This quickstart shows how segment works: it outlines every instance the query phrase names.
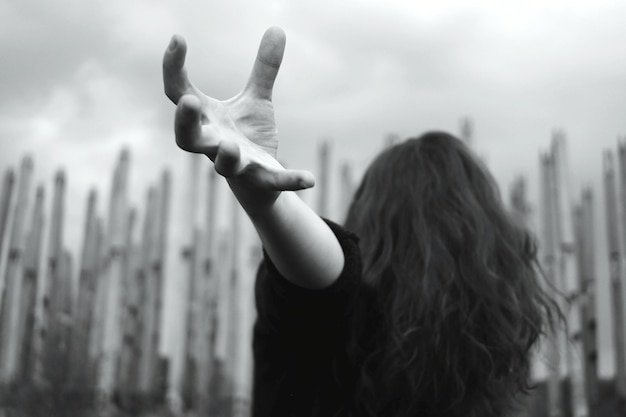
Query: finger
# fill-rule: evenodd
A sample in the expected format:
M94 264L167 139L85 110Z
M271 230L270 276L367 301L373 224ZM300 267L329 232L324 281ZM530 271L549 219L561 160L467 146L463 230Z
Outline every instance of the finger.
M175 116L175 132L176 142L179 147L190 152L199 152L199 148L202 143L201 108L200 100L192 95L184 95L179 99Z
M197 93L197 91L188 78L185 66L185 59L187 50L187 46L184 38L178 35L174 35L171 39L167 49L164 54L163 61L163 77L165 94L170 100L176 104L182 95L186 94Z
M227 178L235 176L241 170L240 155L240 150L238 144L231 142L224 141L220 143L214 162L215 170L221 175Z
M259 98L271 100L273 85L283 58L286 40L286 36L283 30L277 27L271 27L264 34L259 47L254 65L246 89L250 91Z
M315 178L311 172L299 170L281 170L279 171L274 171L273 174L272 186L277 191L295 191L310 188L315 185Z

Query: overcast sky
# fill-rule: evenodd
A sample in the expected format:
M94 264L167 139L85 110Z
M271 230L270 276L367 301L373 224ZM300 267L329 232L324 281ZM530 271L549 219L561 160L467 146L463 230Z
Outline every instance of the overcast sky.
M553 128L564 128L568 136L572 192L578 199L582 185L592 185L596 194L599 264L606 260L601 175L602 150L615 148L618 136L626 134L626 2L605 0L473 1L362 0L271 1L111 0L3 0L0 6L0 169L17 168L24 154L34 156L36 183L44 183L50 196L54 171L61 167L67 170L68 181L66 242L78 255L88 188L94 186L100 191L99 212L105 215L114 164L123 145L131 150L131 203L142 209L148 183L156 181L165 166L173 170L176 193L181 193L189 157L175 146L172 129L174 107L162 93L161 58L172 34L179 33L188 40L188 70L193 81L208 94L223 100L239 92L246 82L262 34L268 26L281 26L287 34L287 48L273 94L281 142L278 156L290 166L316 171L315 151L321 138L333 140L333 162L349 161L359 173L391 132L406 138L434 128L458 133L459 120L468 115L475 123L474 149L485 158L505 194L515 175L528 176L530 199L537 210L539 152L548 149ZM613 372L608 302L601 303L601 369L604 374ZM174 197L172 240L177 239L182 200ZM608 279L600 265L598 296L608 300ZM177 294L183 290L176 283L168 282L168 291ZM167 260L174 265L178 248L173 248Z

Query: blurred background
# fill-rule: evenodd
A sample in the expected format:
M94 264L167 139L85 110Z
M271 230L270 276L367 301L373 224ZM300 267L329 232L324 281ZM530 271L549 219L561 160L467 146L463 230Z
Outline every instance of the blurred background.
M445 130L465 138L495 176L507 205L515 208L508 196L523 182L524 219L540 237L546 234L542 216L542 153L551 152L563 160L560 183L571 196L564 209L578 201L584 188L594 193L591 218L597 357L597 373L601 380L616 381L616 330L611 266L616 264L623 283L622 265L609 262L611 252L606 197L607 150L617 150L620 137L626 139L626 3L615 0L456 1L389 0L303 1L152 1L4 0L0 6L0 171L3 176L0 227L0 281L3 321L0 376L7 410L19 407L8 400L39 393L14 394L15 375L23 373L23 342L33 334L31 363L35 364L53 339L62 357L99 358L93 372L79 377L71 365L49 372L40 363L25 373L45 382L84 378L105 394L71 403L96 401L108 410L147 410L146 393L160 392L166 412L201 412L207 400L195 392L210 386L229 404L229 413L245 415L249 378L249 327L254 318L251 290L260 249L249 224L233 203L222 180L213 178L209 159L189 155L176 147L173 136L174 105L163 94L160 59L173 33L181 34L188 43L187 67L191 80L208 95L226 100L245 86L263 32L270 26L281 26L287 34L287 48L274 90L274 102L280 138L279 158L286 166L313 171L321 186L300 195L322 214L341 222L346 198L371 159L387 144L431 130ZM151 367L158 370L140 377L120 375L121 363L142 363L134 373ZM539 353L534 375L539 382L548 378L550 367ZM215 343L213 359L195 356L205 344ZM114 397L120 386L135 386L122 392L142 392L133 399ZM241 277L227 297L223 275ZM219 331L213 330L224 317L239 317ZM191 370L210 360L212 368L190 376ZM232 378L230 389L214 375ZM23 300L21 307L8 302L13 296ZM554 137L562 138L566 146L554 147ZM615 219L613 229L624 230L624 223ZM227 346L245 346L236 355ZM32 285L26 285L30 264ZM57 320L63 331L52 331ZM26 304L35 306L30 318ZM240 329L229 336L225 329ZM238 398L240 410L231 405Z

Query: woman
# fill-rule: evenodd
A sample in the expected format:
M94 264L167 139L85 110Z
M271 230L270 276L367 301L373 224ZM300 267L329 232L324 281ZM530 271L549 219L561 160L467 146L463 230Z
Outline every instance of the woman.
M492 177L461 141L446 133L432 132L386 149L369 167L351 205L344 228L319 217L291 191L314 186L311 173L284 169L275 159L278 140L271 99L273 85L284 53L285 35L278 27L265 32L248 84L240 94L223 102L207 97L189 82L184 65L186 46L182 38L174 35L163 60L165 93L177 106L175 121L176 142L182 149L208 155L251 219L263 243L265 257L259 269L256 286L257 320L254 330L254 375L253 416L501 416L519 392L527 392L531 349L558 312L556 305L540 288L534 241L528 231L507 215Z

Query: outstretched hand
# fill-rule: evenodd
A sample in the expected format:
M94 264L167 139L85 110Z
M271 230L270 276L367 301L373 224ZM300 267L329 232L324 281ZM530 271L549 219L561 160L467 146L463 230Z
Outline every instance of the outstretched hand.
M185 67L186 45L184 38L174 35L164 55L163 64L164 87L167 97L177 105L175 117L175 132L177 145L186 151L205 154L214 162L216 171L225 177L253 191L265 190L273 192L309 188L314 185L314 177L310 172L284 169L276 159L278 141L273 106L271 101L274 82L281 64L285 46L285 34L280 28L270 28L265 33L261 41L249 81L241 92L228 100L220 101L204 94L189 81Z

